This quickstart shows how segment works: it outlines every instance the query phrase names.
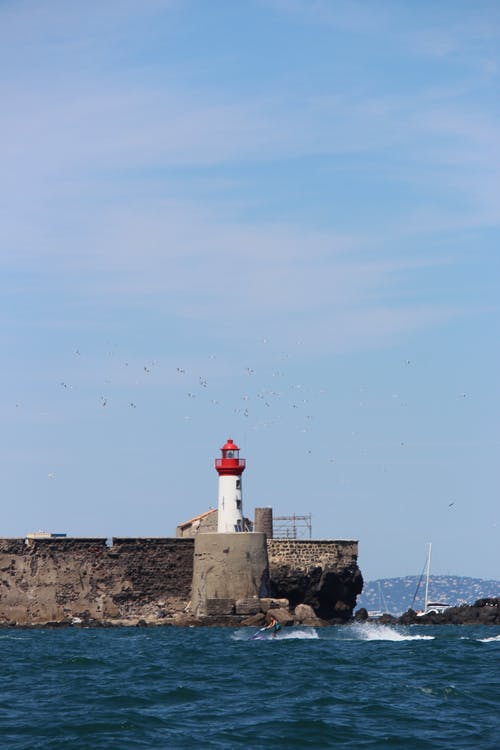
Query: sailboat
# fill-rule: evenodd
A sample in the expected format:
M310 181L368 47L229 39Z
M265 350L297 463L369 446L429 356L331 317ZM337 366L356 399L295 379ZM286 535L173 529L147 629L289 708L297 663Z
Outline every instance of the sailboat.
M445 611L450 605L447 603L431 601L429 599L429 591L430 571L431 561L432 543L428 543L428 549L426 569L426 580L424 602L424 610L417 613L417 616L422 616L430 614L439 614Z
M379 608L380 609L376 610L368 611L368 617L371 619L378 619L383 616L384 612L388 610L382 593L380 581L377 581L378 588Z

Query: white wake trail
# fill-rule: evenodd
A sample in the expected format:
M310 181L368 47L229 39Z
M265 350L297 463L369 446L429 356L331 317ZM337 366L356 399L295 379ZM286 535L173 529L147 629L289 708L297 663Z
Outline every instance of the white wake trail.
M401 630L397 630L390 626L370 623L361 624L357 623L349 627L349 634L353 640L376 641L388 641L397 642L421 640L433 640L435 636L429 635L413 635Z

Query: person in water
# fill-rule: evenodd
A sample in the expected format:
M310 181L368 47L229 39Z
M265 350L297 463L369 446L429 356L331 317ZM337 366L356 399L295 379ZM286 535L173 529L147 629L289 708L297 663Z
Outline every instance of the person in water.
M281 630L281 625L278 621L273 615L269 615L269 621L265 628L265 630L270 630L272 633L272 637L276 637L277 633Z

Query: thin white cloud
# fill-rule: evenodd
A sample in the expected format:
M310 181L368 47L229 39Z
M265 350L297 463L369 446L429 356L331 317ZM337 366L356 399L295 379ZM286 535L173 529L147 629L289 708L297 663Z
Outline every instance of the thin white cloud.
M361 80L351 89L279 91L276 83L261 87L260 95L236 94L213 85L202 90L167 66L162 87L141 71L132 83L116 64L98 74L97 66L82 64L82 50L106 57L103 48L113 26L130 43L130 21L143 15L138 2L112 3L101 10L96 32L88 11L57 3L44 10L29 2L6 14L4 57L14 53L14 39L30 50L30 62L3 74L2 89L9 106L0 123L3 165L8 177L3 186L2 249L12 267L21 261L50 267L82 294L143 300L164 295L164 309L175 309L185 317L216 318L227 305L260 324L271 316L281 328L287 316L297 316L296 326L343 346L349 341L378 342L456 313L445 306L391 306L385 296L401 277L429 267L424 253L418 263L409 256L404 267L390 259L397 242L431 229L475 225L486 217L478 204L488 205L488 221L498 218L497 202L481 178L486 171L493 179L498 168L498 136L492 111L471 118L466 89L449 85L389 95ZM155 172L164 169L197 169L274 162L316 156L369 158L391 171L393 182L405 180L422 190L416 205L386 212L360 231L353 212L350 229L339 230L333 225L322 234L304 226L260 220L238 220L226 200L228 196L208 192L204 202L177 198L175 181L165 183L158 199ZM346 29L360 22L366 34L386 21L365 5L312 3L278 3L282 10L306 13ZM460 210L434 208L424 199L426 184L446 190L448 199L461 199ZM147 4L147 12L176 11L177 4ZM366 255L379 253L385 231L384 257L366 263ZM41 71L32 66L39 55ZM113 38L113 56L117 54L117 41Z
M193 205L159 203L140 208L136 205L101 211L82 237L76 232L69 251L64 243L59 242L47 247L45 257L35 264L42 268L48 262L63 284L69 282L75 293L99 309L103 304L153 307L163 316L195 321L208 328L220 326L219 335L230 338L239 335L232 325L222 324L229 309L240 328L264 330L266 336L282 340L285 345L302 338L306 349L332 351L379 347L421 328L441 322L458 313L444 305L421 305L402 300L390 302L391 292L404 279L429 272L438 261L398 257L363 258L367 238L277 225L237 224Z
M4 186L6 202L24 203L21 196L40 196L44 203L61 194L67 196L77 187L100 198L99 192L111 178L118 184L121 169L125 176L138 172L137 178L147 184L150 176L148 170L177 167L205 167L249 161L260 162L314 154L371 154L379 158L388 150L388 167L408 181L415 169L417 183L423 178L460 190L467 198L467 177L470 173L471 199L477 182L473 172L498 170L499 138L495 122L487 115L471 116L452 101L447 107L420 96L397 100L341 98L274 103L265 100L209 103L176 92L100 91L96 83L96 90L59 97L48 92L11 100L11 108L0 124L4 168L9 176ZM457 166L464 171L463 180L457 181Z
M1 94L9 104L0 123L3 165L8 177L3 189L7 224L20 225L32 212L46 214L60 198L89 203L91 195L98 201L124 177L148 184L148 170L254 163L317 155L333 156L368 155L391 166L394 178L409 182L439 184L461 199L460 221L464 223L469 200L472 225L478 221L476 190L482 203L485 182L480 179L482 171L498 167L498 142L497 115L493 104L480 115L471 116L470 82L434 86L397 95L380 94L367 80L350 90L279 92L274 85L263 87L259 96L238 95L211 87L201 91L185 79L178 82L170 69L161 87L149 80L145 72L132 84L116 65L99 73L90 63L87 67L73 52L90 39L101 50L114 23L127 36L131 19L144 14L136 2L112 3L100 12L96 32L87 11L58 3L42 10L31 2L4 13L4 56L17 45L23 50L31 49L32 63L40 56L42 73L38 75L36 65L5 67ZM299 1L278 3L287 11L357 17L361 12L383 23L385 18L364 4L337 4L334 10L323 2L305 3ZM144 13L175 11L179 4L148 3ZM47 48L57 47L61 56L43 63ZM4 224L4 238L10 231Z

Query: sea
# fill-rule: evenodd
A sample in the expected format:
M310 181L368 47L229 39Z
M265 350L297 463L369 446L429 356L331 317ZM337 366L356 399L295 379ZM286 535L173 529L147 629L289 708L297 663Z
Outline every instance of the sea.
M500 628L467 626L386 626L371 623L313 629L305 627L284 628L277 637L264 638L255 628L179 628L175 627L18 629L1 629L0 749L11 750L126 750L145 748L157 750L259 748L351 748L370 750L386 748L429 750L438 748L491 750L500 748Z

